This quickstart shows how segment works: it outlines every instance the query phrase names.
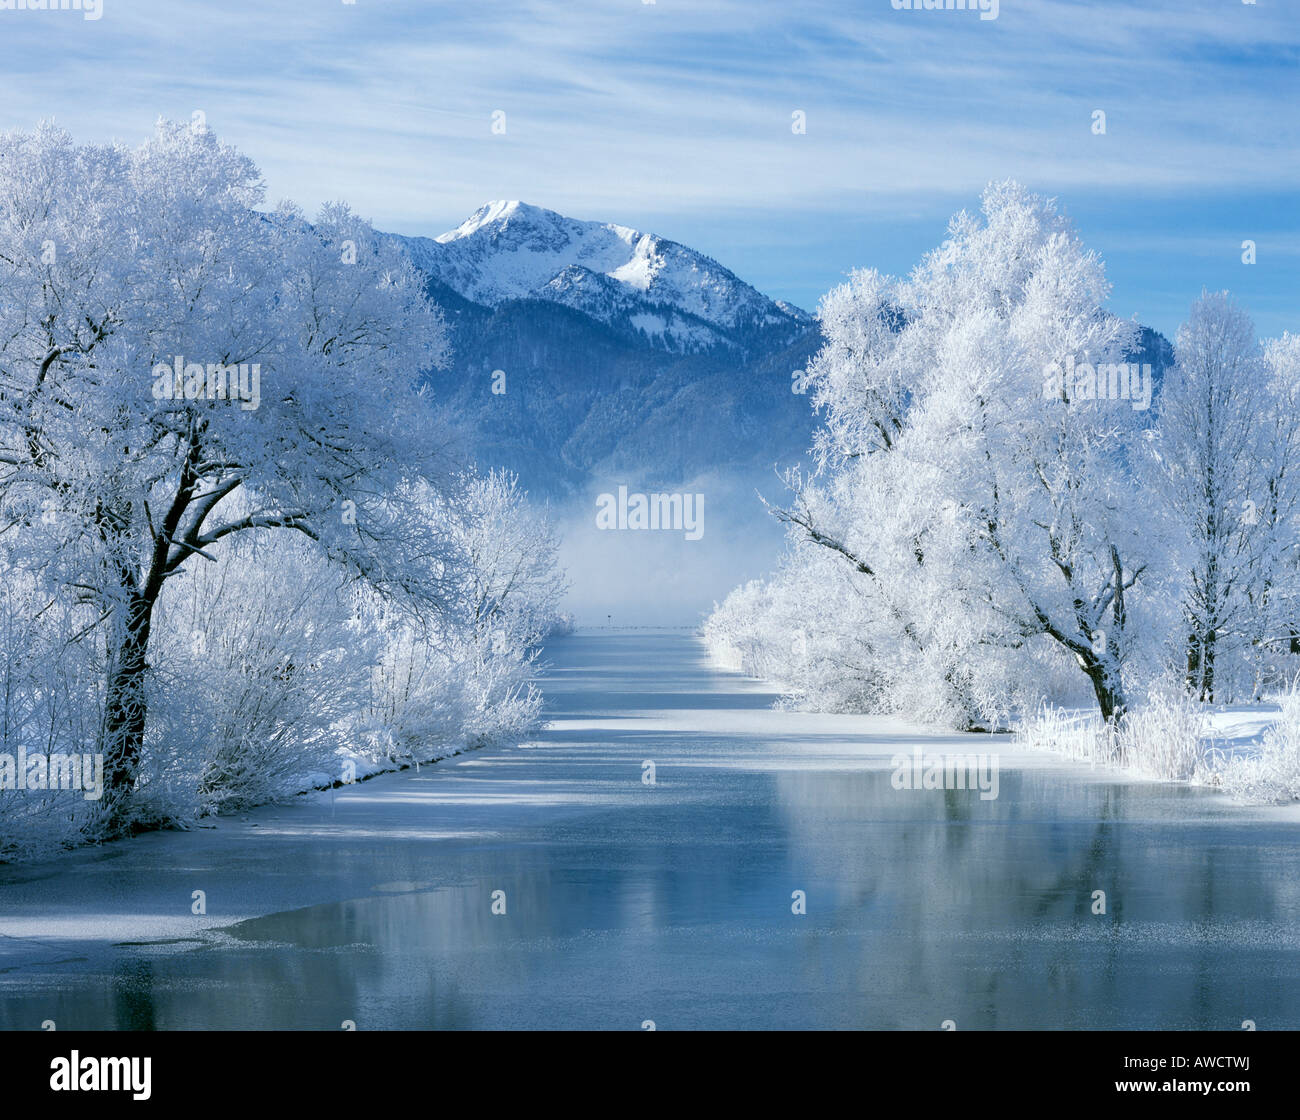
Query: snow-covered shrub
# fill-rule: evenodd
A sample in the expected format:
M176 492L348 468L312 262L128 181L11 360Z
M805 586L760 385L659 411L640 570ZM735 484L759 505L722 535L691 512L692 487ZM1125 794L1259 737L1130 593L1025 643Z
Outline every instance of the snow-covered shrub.
M572 612L562 612L555 615L545 635L547 638L567 636L575 632L576 620Z
M1178 682L1162 681L1151 688L1144 702L1125 713L1117 725L1103 721L1098 712L1086 709L1071 710L1047 704L1016 727L1016 743L1023 748L1051 750L1073 760L1095 765L1122 767L1141 775L1162 780L1187 781L1203 776L1209 723L1204 706L1186 694Z
M1127 712L1120 722L1117 738L1120 764L1142 775L1159 779L1184 781L1194 779L1204 767L1209 723L1205 706L1187 693L1180 682L1163 680L1150 687L1146 699Z
M8 562L0 551L0 754L14 763L14 773L0 774L0 782L18 784L17 765L20 755L92 753L103 709L102 685L105 655L102 642L95 640L96 613L90 608L69 603L66 596L47 590L39 580ZM46 851L98 837L101 820L98 799L87 799L81 790L0 789L0 860Z
M1018 749L1049 750L1071 760L1096 765L1117 764L1118 754L1115 731L1095 711L1062 708L1045 702L1033 715L1021 720L1015 728L1014 741Z
M827 618L813 593L814 581L801 579L801 573L791 561L770 582L753 581L731 592L706 620L700 633L714 661L722 667L770 681L782 695L782 707L824 711L885 711L883 667L872 654L872 628L857 615L856 589L844 582L842 611ZM841 574L832 567L825 575L830 579L841 579ZM821 563L821 557L809 555L810 562Z
M474 743L485 743L506 735L521 734L537 725L543 699L532 683L541 642L556 628L566 581L558 563L558 539L545 510L532 509L514 474L498 471L470 479L451 521L452 538L466 559L461 583L466 623L452 635L452 655L463 671L466 732Z
M1237 754L1221 762L1214 775L1222 789L1239 800L1261 803L1284 803L1300 800L1300 686L1294 685L1283 697L1278 718L1263 734L1257 752Z
M783 674L783 664L770 662L769 612L773 603L765 581L753 580L729 592L722 604L716 604L701 629L701 635L712 658L722 668L777 682Z
M167 589L160 606L162 627L151 669L149 747L137 787L133 811L142 822L183 819L262 802L303 789L312 773L338 773L337 753L354 739L357 713L365 706L367 673L379 652L379 642L361 626L354 604L355 594L340 574L293 540L253 541L233 543L213 563L198 565Z
M558 541L547 510L531 508L515 474L495 469L486 475L467 477L449 518L448 532L463 558L462 585L469 619L478 631L491 635L496 644L530 648L555 626L559 616L558 605L567 585L557 561Z
M469 666L458 662L445 637L432 627L419 624L372 597L361 596L362 627L378 637L378 653L366 676L367 690L364 706L354 724L355 740L350 746L376 763L403 763L433 757L433 750L422 750L423 745L442 743L458 735L467 718L464 681L470 672Z

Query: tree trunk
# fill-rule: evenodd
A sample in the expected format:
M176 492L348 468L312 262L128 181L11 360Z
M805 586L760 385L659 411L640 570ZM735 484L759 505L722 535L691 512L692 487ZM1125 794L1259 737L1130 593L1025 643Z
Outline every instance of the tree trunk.
M1197 691L1199 687L1199 674L1201 662L1201 646L1198 633L1194 630L1188 635L1187 650L1186 683L1189 692Z
M1206 634L1205 639L1200 696L1201 702L1213 702L1214 696L1215 672L1215 656L1217 637L1217 630L1212 627Z
M1107 724L1114 724L1122 717L1127 707L1127 702L1121 691L1109 682L1109 675L1101 664L1088 667L1087 672L1103 718Z
M146 684L148 640L150 635L153 601L137 591L130 591L123 628L112 656L108 677L104 717L101 735L101 750L105 757L105 808L112 832L126 827L126 807L134 787L143 750L147 708Z

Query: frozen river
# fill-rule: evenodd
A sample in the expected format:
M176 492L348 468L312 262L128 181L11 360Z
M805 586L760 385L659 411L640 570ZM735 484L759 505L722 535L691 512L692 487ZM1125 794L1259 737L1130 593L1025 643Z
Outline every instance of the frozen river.
M216 829L150 835L36 865L0 868L0 1025L9 1028L221 1028L615 1028L942 1028L1185 1028L1300 1028L1300 824L1293 813L1244 809L1205 792L1068 768L1049 757L1014 754L1004 736L938 736L880 718L776 712L760 684L712 668L686 632L593 632L561 639L548 650L549 729L527 744L486 750L221 822ZM966 790L895 790L890 757L916 749L1000 754L998 798ZM1094 914L1094 891L1105 891L1105 914Z

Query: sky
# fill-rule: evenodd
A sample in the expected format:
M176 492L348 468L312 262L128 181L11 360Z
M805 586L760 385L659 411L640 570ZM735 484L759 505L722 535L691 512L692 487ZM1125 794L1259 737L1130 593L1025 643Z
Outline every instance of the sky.
M204 122L260 165L271 202L290 197L308 209L342 198L382 230L431 236L453 228L487 200L519 199L580 218L616 222L679 241L711 256L766 293L810 309L855 266L903 274L942 240L951 214L975 205L986 182L1010 177L1055 198L1106 262L1114 287L1110 308L1172 335L1203 288L1231 290L1254 316L1262 336L1300 329L1300 0L1001 0L996 20L965 11L894 10L895 0L470 0L222 0L103 0L98 20L76 11L5 10L0 1L0 129L26 129L51 118L83 142L140 143L159 116ZM1255 242L1256 264L1242 263L1246 240Z

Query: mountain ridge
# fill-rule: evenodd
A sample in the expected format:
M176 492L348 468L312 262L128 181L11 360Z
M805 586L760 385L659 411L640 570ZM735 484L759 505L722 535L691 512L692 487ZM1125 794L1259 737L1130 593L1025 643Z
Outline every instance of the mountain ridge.
M742 352L758 337L787 344L814 324L813 316L794 305L770 299L714 259L674 241L622 225L569 218L554 211L515 200L488 202L453 230L433 238L393 235L423 272L464 299L492 310L511 300L529 299L566 305L619 332L641 336L649 346L672 353L696 353L721 348Z

